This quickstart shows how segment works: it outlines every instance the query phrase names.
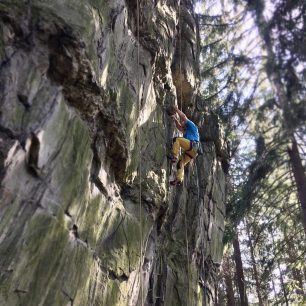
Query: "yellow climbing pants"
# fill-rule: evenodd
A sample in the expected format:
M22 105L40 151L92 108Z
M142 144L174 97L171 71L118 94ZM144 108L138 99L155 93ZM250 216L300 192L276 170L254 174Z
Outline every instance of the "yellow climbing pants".
M172 149L174 157L178 158L179 152L180 152L180 148L182 148L184 152L183 153L179 158L178 165L177 163L177 168L176 179L180 181L183 181L184 177L184 167L190 162L192 158L196 157L197 153L196 150L191 148L191 141L185 138L181 137L178 137L174 138L174 141Z

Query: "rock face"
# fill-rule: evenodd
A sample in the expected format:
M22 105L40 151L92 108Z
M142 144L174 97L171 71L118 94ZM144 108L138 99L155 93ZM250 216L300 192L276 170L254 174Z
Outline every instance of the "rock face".
M139 1L139 21L137 17L137 1L57 0L0 0L0 7L0 86L1 90L0 139L0 305L174 305L213 305L215 300L215 278L222 255L222 241L224 226L227 147L216 117L212 114L195 112L197 85L197 29L191 0L177 1L171 0ZM184 186L169 189L168 183L170 167L165 156L175 134L174 127L166 114L165 107L175 103L182 104L183 110L189 113L200 126L205 154L197 158L194 168L186 169Z

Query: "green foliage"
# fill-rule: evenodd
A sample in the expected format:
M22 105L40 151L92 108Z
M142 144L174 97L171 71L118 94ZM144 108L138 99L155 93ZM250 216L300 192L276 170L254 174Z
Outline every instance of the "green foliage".
M305 236L296 184L287 150L293 136L297 139L300 153L305 152L306 113L305 102L306 92L305 77L306 47L305 34L306 22L305 17L306 5L305 1L292 1L278 0L268 6L266 0L227 1L228 6L222 10L222 14L215 16L201 15L203 41L201 75L203 79L202 104L214 108L222 120L226 128L226 136L232 141L232 158L227 210L227 221L224 242L229 244L234 236L235 230L239 229L246 275L249 280L247 284L249 293L259 291L265 304L274 305L302 305L306 302L303 295L306 290L305 283ZM299 154L305 168L305 154ZM254 268L256 266L258 282L256 284ZM251 244L254 252L253 258L249 252ZM249 304L258 305L255 298Z

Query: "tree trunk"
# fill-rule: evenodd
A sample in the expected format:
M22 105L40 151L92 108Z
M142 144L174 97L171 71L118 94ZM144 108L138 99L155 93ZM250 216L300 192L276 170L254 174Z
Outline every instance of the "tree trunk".
M234 252L234 258L236 266L236 277L239 290L240 299L241 303L241 306L247 306L248 304L247 293L246 295L245 281L243 269L240 247L239 243L238 236L239 235L235 234L235 238L233 242Z
M288 148L288 153L289 155L293 173L295 179L296 187L297 185L298 196L301 206L302 210L304 225L304 229L305 235L306 237L306 178L303 166L301 160L296 140L294 136L295 135L292 135L291 140L291 148Z
M280 277L280 281L284 296L286 306L289 306L288 298L283 276L283 273L280 266L280 262L278 258L277 259L277 264L279 272ZM273 234L271 229L270 234L272 239L273 249L274 255L275 253L275 243Z
M248 242L250 250L252 266L254 276L255 280L256 290L258 298L259 303L257 304L260 306L264 306L261 294L260 284L258 274L256 262L255 257L255 252L249 229L249 226L246 222L246 227L248 238Z
M303 287L303 279L302 274L300 270L296 268L292 268L292 274L293 278L298 286L298 289L296 289L296 293L300 295L305 295Z
M275 304L277 303L277 299L278 295L276 291L275 285L273 277L271 278L273 291L274 294Z
M279 107L282 111L283 122L285 131L287 132L288 140L291 146L288 150L288 152L293 173L298 192L298 196L301 206L303 214L303 223L305 235L306 237L306 176L302 164L292 126L291 109L292 105L290 99L286 93L286 88L282 81L279 65L278 66L275 53L273 49L271 34L266 20L263 14L263 9L264 5L263 0L257 0L257 9L254 9L253 4L253 0L248 0L249 9L255 12L255 20L260 34L268 54L266 69L267 74L274 89L276 99Z
M300 255L296 248L295 247L294 243L291 239L290 240L285 230L284 234L287 246L288 246L288 260L291 266L291 271L293 280L295 281L295 285L299 286L296 290L296 294L304 295L302 271L300 269L296 268L296 264L297 259Z
M285 301L286 306L289 306L288 295L287 297L287 292L284 281L283 274L283 273L280 266L280 262L277 258L277 263L280 277L280 281L282 288Z
M227 305L230 306L235 306L235 302L233 286L232 279L232 272L230 260L230 256L229 251L227 251L224 256L223 265L223 272L225 283L226 289Z

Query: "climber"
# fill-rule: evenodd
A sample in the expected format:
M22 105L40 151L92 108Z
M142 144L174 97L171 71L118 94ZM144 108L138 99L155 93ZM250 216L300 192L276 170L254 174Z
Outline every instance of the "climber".
M183 132L183 137L177 137L173 138L172 155L168 156L171 162L175 164L178 160L176 178L169 183L174 186L182 183L184 176L184 168L191 160L197 156L197 152L200 146L199 139L199 133L198 128L192 121L188 119L186 115L175 106L173 106L168 109L168 115L170 115L179 131ZM181 154L179 158L180 147L184 151L182 155ZM178 114L179 119L178 120L176 114Z

